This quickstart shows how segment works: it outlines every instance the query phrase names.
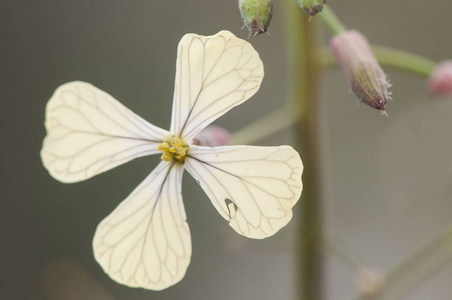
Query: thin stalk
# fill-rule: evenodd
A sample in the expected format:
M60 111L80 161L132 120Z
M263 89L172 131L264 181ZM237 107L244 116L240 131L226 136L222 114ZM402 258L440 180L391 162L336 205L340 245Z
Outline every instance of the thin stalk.
M384 66L407 72L414 75L424 78L428 78L436 66L435 62L427 58L422 57L422 56L405 51L382 46L372 46L372 49L379 63ZM323 67L329 67L337 64L332 55L329 48L324 48L321 52L321 61Z
M336 35L346 31L346 28L335 14L331 8L330 6L326 5L321 13L317 14L319 17L332 32Z
M377 47L372 47L373 50L378 60L384 64L398 69L411 72L411 73L426 77L430 76L432 72L436 66L436 63L431 60L409 52L390 48L388 47L379 46Z
M388 271L384 278L383 294L377 299L384 300L398 300L417 287L424 281L431 278L435 274L448 265L452 263L452 225L439 234L424 243L394 267ZM362 300L367 298L360 294L356 294L348 299Z
M286 105L280 109L269 114L259 119L245 127L237 131L232 134L232 141L234 145L254 144L258 141L278 132L288 127L294 123L294 119L289 105Z
M425 280L429 278L444 267L452 262L452 227L449 227L438 235L425 243L420 247L414 251L400 263L390 270L385 278L386 285L382 299L399 299L408 292Z
M307 15L301 12L296 6L294 1L285 2L287 26L287 36L288 62L291 67L291 87L293 108L297 122L295 126L297 140L297 147L300 151L304 166L304 172L303 177L304 189L299 206L301 217L296 237L298 241L300 251L298 256L299 262L300 278L299 291L301 299L312 300L318 300L322 298L322 268L321 264L322 218L322 213L320 189L319 138L319 110L318 91L320 78L317 52L319 35L315 18L309 23Z
M367 266L365 260L345 243L335 236L330 234L325 238L323 242L325 255L330 255L335 257L346 266L347 266L349 270L353 272L357 272L361 270L365 266Z

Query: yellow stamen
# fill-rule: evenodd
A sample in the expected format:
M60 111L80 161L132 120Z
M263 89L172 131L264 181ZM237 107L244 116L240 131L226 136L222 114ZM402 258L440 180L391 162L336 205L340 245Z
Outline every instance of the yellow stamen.
M166 142L163 143L157 147L157 150L165 152L168 151L169 147L169 144Z
M161 159L164 161L168 161L168 162L172 160L172 155L166 152L162 154Z
M187 152L188 147L183 141L183 140L177 137L173 137L170 141L162 143L162 144L157 147L158 150L164 152L161 158L162 160L166 161L170 161L174 159L181 161L183 161L185 156Z
M171 141L171 145L174 146L180 146L182 145L182 141L181 139L177 137L173 137Z

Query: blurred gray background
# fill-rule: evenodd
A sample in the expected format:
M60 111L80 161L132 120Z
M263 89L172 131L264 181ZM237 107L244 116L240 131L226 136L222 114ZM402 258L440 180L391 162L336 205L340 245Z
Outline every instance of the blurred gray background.
M160 127L169 128L173 92L177 42L187 32L210 35L226 28L245 40L249 35L242 27L236 1L193 0L177 1L38 0L34 1L0 0L0 80L2 111L0 131L1 150L0 247L0 299L295 299L299 279L295 264L298 212L290 224L273 237L265 240L250 240L236 234L220 216L197 184L186 174L183 184L184 201L192 236L193 256L185 278L178 284L161 292L134 289L119 285L108 278L94 260L91 243L96 226L106 216L139 184L158 162L158 157L141 158L84 182L68 185L53 180L41 164L39 153L44 133L44 114L46 102L60 84L74 80L87 81L106 91L142 117ZM356 103L339 69L327 71L323 79L321 107L323 191L326 195L325 218L327 231L341 239L367 261L366 267L381 272L387 271L425 240L452 223L452 147L451 132L452 99L433 100L424 89L425 81L386 68L393 85L394 99L387 107L389 118L381 117L377 111ZM405 49L438 60L450 57L452 46L450 36L452 1L390 0L368 1L332 0L330 4L348 27L358 29L374 43ZM290 85L285 16L281 3L274 0L274 14L270 34L249 39L262 58L266 73L261 89L252 99L215 122L233 132L281 106L287 99ZM326 256L324 288L326 299L344 299L358 291L355 273L334 257ZM452 267L445 266L401 299L451 299ZM261 145L293 144L294 134L289 130L257 143ZM295 211L304 204L300 200Z

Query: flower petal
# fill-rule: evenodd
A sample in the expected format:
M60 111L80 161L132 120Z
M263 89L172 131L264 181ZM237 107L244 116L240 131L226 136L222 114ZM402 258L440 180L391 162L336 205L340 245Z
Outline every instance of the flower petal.
M181 164L173 164L166 162L161 162L153 172L105 219L98 225L93 241L94 256L103 269L111 278L119 283L134 287L140 287L155 290L160 290L175 284L183 278L191 259L191 239L181 195L181 182L184 168Z
M193 34L186 34L179 43L174 97L172 117L171 132L183 138L188 142L202 129L232 108L244 102L257 92L262 81L264 73L263 66L258 54L249 43L236 37L228 31L222 31L213 36L201 36Z
M41 156L44 165L54 178L63 182L74 182L84 180L138 157L157 153L157 147L169 132L150 124L132 112L108 94L87 83L81 82L70 82L59 87L47 104L45 125L47 130L47 135L44 140Z
M207 147L191 146L186 159L186 168L198 182L207 194L218 211L238 233L251 238L261 239L272 235L287 224L292 217L292 208L300 197L302 190L302 183L301 178L303 167L299 154L290 146L270 147L230 146L213 148Z

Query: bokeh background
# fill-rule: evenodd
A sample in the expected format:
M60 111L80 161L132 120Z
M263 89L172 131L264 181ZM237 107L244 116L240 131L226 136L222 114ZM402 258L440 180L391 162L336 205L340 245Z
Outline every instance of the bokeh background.
M243 30L236 1L191 0L177 1L38 0L34 1L0 0L0 85L1 91L0 146L0 299L295 299L299 285L296 241L299 237L297 223L302 201L297 204L293 221L273 237L265 240L250 240L236 234L219 215L198 185L186 174L183 184L183 195L193 242L192 260L185 277L179 284L160 292L128 288L115 283L105 275L93 258L91 243L96 226L139 184L158 162L158 157L141 158L84 182L68 185L53 180L41 164L39 153L44 133L44 114L46 102L60 84L74 80L87 81L106 91L142 117L163 128L169 128L173 92L177 42L186 32L210 35L226 28L241 38L248 38L247 30ZM324 218L326 231L338 238L364 260L363 269L383 273L391 269L414 249L452 223L452 139L452 99L432 99L425 90L425 81L386 68L393 85L394 99L387 107L389 118L383 117L376 111L355 102L339 69L332 69L323 76L320 120L321 132L322 191L325 195ZM405 49L438 60L450 57L452 46L450 37L452 2L447 0L427 1L417 0L331 1L331 5L348 27L358 29L374 43ZM261 55L266 73L261 89L253 98L215 122L233 132L282 106L290 94L290 42L287 38L288 22L281 1L274 1L274 14L270 34L248 39ZM359 270L350 268L336 256L326 254L323 288L326 299L345 299L357 293ZM445 262L442 267L400 299L450 299L452 294L452 268ZM256 143L260 145L294 144L296 137L290 129Z

